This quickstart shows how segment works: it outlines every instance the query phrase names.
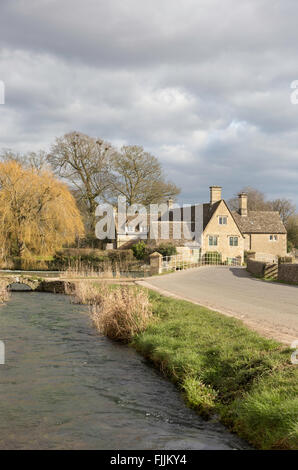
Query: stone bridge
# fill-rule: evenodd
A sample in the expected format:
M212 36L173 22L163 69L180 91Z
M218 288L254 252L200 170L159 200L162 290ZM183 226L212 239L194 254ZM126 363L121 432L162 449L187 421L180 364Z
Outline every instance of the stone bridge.
M63 293L69 292L73 287L73 283L68 281L62 280L55 278L46 280L41 278L36 278L32 276L16 275L8 275L6 274L3 276L0 275L0 290L9 288L13 284L22 284L28 286L31 290L36 291L44 292Z
M0 284L2 288L8 288L13 284L22 284L27 286L31 288L31 290L37 290L41 285L43 280L41 279L36 279L32 277L29 276L29 277L21 275L20 276L16 275L8 275L4 276L0 276Z

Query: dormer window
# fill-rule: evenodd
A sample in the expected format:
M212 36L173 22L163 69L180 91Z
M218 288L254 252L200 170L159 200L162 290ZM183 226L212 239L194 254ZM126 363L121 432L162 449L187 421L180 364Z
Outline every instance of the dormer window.
M219 216L218 221L219 221L219 225L227 225L227 216Z

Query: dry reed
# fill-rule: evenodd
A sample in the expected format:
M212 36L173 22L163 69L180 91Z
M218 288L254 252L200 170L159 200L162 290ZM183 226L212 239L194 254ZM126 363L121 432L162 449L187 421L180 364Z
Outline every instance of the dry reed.
M130 342L134 336L144 331L153 320L153 316L149 299L148 294L145 290L132 286L124 286L110 287L105 284L101 284L100 288L93 286L87 282L76 283L76 287L73 294L75 301L90 305L90 312L93 323L100 333L114 340L125 342Z
M9 300L10 296L10 292L8 290L6 286L0 286L0 304L5 302Z

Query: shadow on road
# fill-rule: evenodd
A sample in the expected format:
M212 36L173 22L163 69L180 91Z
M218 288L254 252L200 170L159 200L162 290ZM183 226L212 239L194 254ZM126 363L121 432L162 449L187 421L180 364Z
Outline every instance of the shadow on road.
M245 268L239 267L232 267L228 269L232 272L232 273L234 276L244 278L248 278L256 280L253 278L249 272L247 272Z
M244 278L248 279L252 281L263 282L267 284L281 285L283 285L289 287L298 288L298 285L294 284L290 284L285 282L281 282L265 280L261 278L255 277L244 268L240 267L232 267L228 269L231 271L233 275L240 278Z

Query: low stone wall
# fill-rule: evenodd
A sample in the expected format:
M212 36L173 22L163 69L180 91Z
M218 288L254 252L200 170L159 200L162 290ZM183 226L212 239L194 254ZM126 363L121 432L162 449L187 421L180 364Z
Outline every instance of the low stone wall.
M262 278L269 279L277 279L278 277L278 264L274 263L267 263L262 261L258 261L249 259L247 261L247 268L249 272L257 276L264 277Z
M278 268L278 280L279 280L290 283L297 283L298 285L298 263L294 264L280 264Z
M263 277L264 275L264 271L266 263L261 261L256 261L251 259L247 259L247 270L251 273L255 275Z
M58 280L52 281L54 280L45 281L45 280L41 282L36 290L42 292L59 293L63 294L71 292L74 288L74 283L67 281Z

